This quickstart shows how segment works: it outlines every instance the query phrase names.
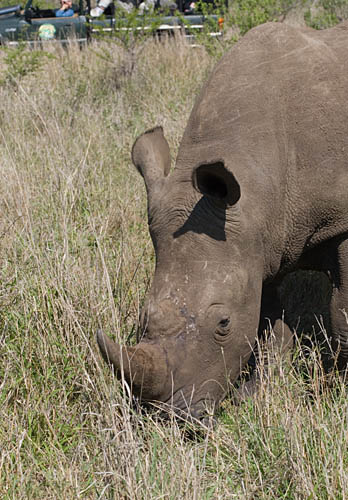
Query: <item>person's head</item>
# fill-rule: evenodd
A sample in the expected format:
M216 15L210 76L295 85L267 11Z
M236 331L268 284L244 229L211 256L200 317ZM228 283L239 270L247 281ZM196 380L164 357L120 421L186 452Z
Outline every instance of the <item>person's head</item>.
M61 4L62 7L66 5L68 8L72 8L72 1L70 0L60 0Z

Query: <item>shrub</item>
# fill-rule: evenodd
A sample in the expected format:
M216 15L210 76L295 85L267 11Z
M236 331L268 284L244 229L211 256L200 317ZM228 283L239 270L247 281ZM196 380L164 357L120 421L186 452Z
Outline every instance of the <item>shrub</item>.
M31 50L26 43L22 41L16 47L1 46L0 49L4 54L3 62L5 63L6 67L4 75L0 81L1 85L8 83L16 85L22 78L30 74L36 74L43 68L47 61L54 58L54 54L41 50Z

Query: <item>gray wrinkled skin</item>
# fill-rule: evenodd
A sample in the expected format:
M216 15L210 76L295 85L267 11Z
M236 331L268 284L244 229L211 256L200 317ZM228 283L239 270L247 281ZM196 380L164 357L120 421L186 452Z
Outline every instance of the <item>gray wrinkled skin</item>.
M207 407L213 410L226 394L229 381L234 381L247 361L259 331L265 327L265 317L272 323L279 347L287 347L292 334L284 320L275 289L285 274L297 268L318 269L327 272L333 283L331 310L334 349L338 350L338 367L343 371L348 365L348 326L342 310L348 307L348 37L348 22L321 32L272 23L254 28L222 58L198 96L182 140L174 171L170 174L170 153L161 128L152 129L138 138L132 152L133 162L144 178L147 190L149 227L156 254L156 267L153 283L144 306L139 331L139 344L132 348L121 348L99 331L98 342L104 358L118 370L122 367L135 392L145 400L160 401L199 419Z

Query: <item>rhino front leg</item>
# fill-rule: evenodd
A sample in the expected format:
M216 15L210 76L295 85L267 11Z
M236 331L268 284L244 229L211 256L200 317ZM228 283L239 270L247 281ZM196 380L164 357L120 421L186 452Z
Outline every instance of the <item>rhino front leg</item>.
M238 398L243 400L247 397L253 396L257 391L262 377L262 373L266 374L268 367L273 365L277 360L279 355L283 355L293 347L293 333L286 321L284 314L277 287L273 285L269 285L263 287L258 338L258 345L255 346L255 350L249 361L249 366L253 370L249 379L242 382L238 390Z
M331 275L333 283L333 291L330 305L330 309L332 332L332 347L336 354L337 368L347 381L348 377L348 238L339 243L335 249L336 255L334 260L337 264L331 271Z
M273 285L264 286L262 297L259 330L259 340L264 342L266 347L271 351L282 354L287 352L293 345L293 332L287 323L282 305L279 296L278 288Z

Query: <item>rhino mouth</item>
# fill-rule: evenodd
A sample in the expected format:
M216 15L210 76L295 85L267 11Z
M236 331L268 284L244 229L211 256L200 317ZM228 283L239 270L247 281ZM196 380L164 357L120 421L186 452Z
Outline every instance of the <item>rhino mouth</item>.
M152 402L151 406L159 410L161 419L167 420L173 417L180 423L186 424L189 423L202 425L209 428L215 425L215 421L214 416L216 407L216 403L215 401L204 398L194 401L194 402L186 399L180 390L166 401L157 402Z

